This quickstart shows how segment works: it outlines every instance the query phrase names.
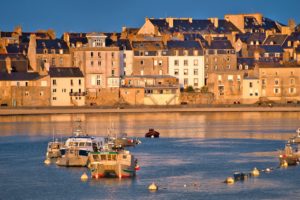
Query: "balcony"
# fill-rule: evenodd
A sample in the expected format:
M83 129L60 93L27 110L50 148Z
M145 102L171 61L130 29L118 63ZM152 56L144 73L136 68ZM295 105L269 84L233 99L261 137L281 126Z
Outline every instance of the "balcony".
M86 96L87 94L87 92L70 92L69 95L72 96Z

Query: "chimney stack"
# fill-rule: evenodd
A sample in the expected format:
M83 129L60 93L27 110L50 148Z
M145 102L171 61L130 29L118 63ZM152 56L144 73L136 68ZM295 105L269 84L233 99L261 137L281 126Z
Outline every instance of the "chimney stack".
M213 23L215 28L218 28L218 20L219 22L218 18L210 18L208 19L212 22L210 23Z
M7 69L8 74L11 74L12 69L11 64L11 59L8 55L5 59L6 67L6 71Z
M170 17L166 18L166 20L167 24L168 22L169 28L173 28L173 22L174 18Z

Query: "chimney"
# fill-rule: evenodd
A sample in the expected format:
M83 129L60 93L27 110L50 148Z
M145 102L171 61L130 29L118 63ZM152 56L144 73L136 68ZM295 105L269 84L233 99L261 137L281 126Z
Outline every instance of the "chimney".
M6 71L7 69L8 74L11 74L12 69L11 64L11 58L7 56L5 59L6 67Z
M190 24L191 23L193 22L193 18L188 18Z
M213 23L215 28L218 28L218 18L210 18L208 19L212 22L210 23Z
M67 44L70 48L70 38L69 33L65 32L64 34L63 32L63 39Z
M166 22L168 23L169 27L169 28L173 28L173 22L174 18L170 17L168 18L166 18Z
M295 30L296 24L294 19L289 19L288 21L288 25L291 31L294 32Z
M126 32L127 29L126 26L123 26L122 28L122 32Z
M28 50L28 52L27 56L28 54L29 63L31 67L33 70L33 71L37 72L36 54L36 36L35 34L31 34L30 37L29 45Z

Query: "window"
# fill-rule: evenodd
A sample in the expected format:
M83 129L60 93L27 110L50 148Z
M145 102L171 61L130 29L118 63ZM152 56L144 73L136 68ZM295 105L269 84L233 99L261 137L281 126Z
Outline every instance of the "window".
M100 68L101 64L101 61L98 61L98 65Z
M90 63L92 67L94 65L94 61L92 61Z
M62 89L62 93L66 93L66 89Z
M188 79L186 78L184 78L184 84L185 86L188 85Z
M177 50L174 51L175 56L178 56L179 55L179 51Z
M218 75L218 81L222 81L222 75Z
M292 72L291 70L291 76L295 75L294 74L293 70Z
M194 56L198 56L198 50L194 50Z
M94 55L94 53L92 52L90 52L90 56L93 57Z
M237 75L237 81L240 81L241 80L241 76L239 75Z
M162 60L159 60L159 66L162 66L163 62Z
M56 89L53 89L52 92L55 93L56 93Z
M55 58L52 58L51 61L51 65L54 66L55 66Z
M177 69L174 70L174 75L179 75L179 70Z
M64 65L63 64L63 58L61 57L60 56L59 61L60 66Z
M29 96L29 91L25 91L25 96Z
M81 79L78 80L79 85L81 85Z
M43 52L45 53L43 54L45 54L49 53L48 52L47 48L46 50L45 48Z
M194 75L198 75L198 69L194 69Z
M198 78L194 78L194 86L197 87L198 85Z
M218 70L218 66L216 64L214 67L215 70Z
M280 57L280 53L275 53L275 57L278 58Z
M253 87L253 83L251 82L249 82L249 87L252 88Z
M142 65L144 65L144 60L141 60L140 63Z
M233 81L233 75L228 75L228 81Z
M147 50L145 53L145 56L148 56L149 54Z
M159 69L159 75L162 75L163 74L161 69L160 71Z
M28 82L26 80L25 85L27 88L28 86Z
M184 69L184 75L188 75L188 69Z
M115 70L112 70L111 72L113 77L115 74Z
M158 63L157 60L154 60L154 66L157 66Z
M98 58L101 58L101 54L102 53L98 52Z
M141 70L141 75L144 75L144 70Z
M296 92L296 88L289 88L289 92L290 94L294 94Z
M56 100L58 99L55 97L53 97L54 102Z
M184 60L184 66L188 66L188 60Z
M56 85L56 80L54 78L52 81L53 85Z
M187 56L188 54L188 50L184 50L183 53L184 56Z
M194 59L194 66L198 66L198 59Z
M274 83L275 85L279 85L279 80L277 79L275 79Z
M113 51L111 54L111 55L113 59L115 55Z
M291 85L295 84L295 79L293 78L290 79L290 83Z
M97 80L97 84L99 87L101 83L101 79L100 75L97 75L96 80L97 78L96 82Z
M266 85L266 80L264 79L262 79L262 85Z
M174 66L179 66L179 60L174 60Z
M44 91L41 91L40 94L40 96L44 96Z
M269 53L264 53L264 57L268 58L269 57Z
M274 88L274 92L275 94L279 94L280 92L280 88Z

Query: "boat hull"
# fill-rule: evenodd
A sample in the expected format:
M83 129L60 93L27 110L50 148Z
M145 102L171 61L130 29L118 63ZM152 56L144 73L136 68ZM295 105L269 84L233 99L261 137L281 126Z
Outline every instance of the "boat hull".
M98 164L95 168L91 169L91 174L93 178L116 177L123 178L127 178L134 177L136 174L134 167L129 167L125 165L118 164L114 165L108 165Z

